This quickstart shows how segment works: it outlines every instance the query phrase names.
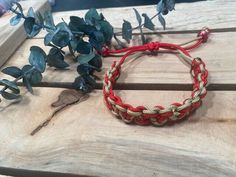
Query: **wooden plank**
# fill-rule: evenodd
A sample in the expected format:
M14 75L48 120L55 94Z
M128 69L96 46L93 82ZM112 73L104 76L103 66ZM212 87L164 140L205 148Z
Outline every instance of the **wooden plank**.
M175 9L177 10L172 12L165 16L167 24L167 31L171 31L176 30L180 31L185 30L191 30L200 29L205 26L212 28L225 28L236 27L236 13L234 13L236 9L236 0L213 0L211 1L203 1L191 3L177 3ZM137 21L135 15L133 11L133 7L127 7L125 8L107 8L99 9L98 11L104 14L106 18L113 26L117 28L121 28L124 19L129 20L133 26L137 25ZM75 15L83 17L87 10L82 10L80 11L76 11L60 12L54 13L55 20L57 23L60 22L62 17L67 21L71 15ZM156 5L150 5L148 6L136 6L135 8L141 13L147 13L150 17L156 14ZM158 30L162 30L160 23L154 22L157 26Z
M190 84L192 81L189 72L189 66L185 63L181 62L176 56L169 54L160 54L157 56L143 56L137 59L131 59L124 65L122 74L118 82L121 83L131 83L154 84ZM211 34L210 39L206 44L204 44L199 48L192 51L191 54L196 57L201 57L205 62L210 72L209 82L212 84L236 84L236 77L235 79L236 72L235 68L236 64L235 55L235 43L232 42L236 40L236 32L229 32L225 33L215 33ZM51 83L55 82L62 83L68 82L71 83L77 75L76 68L78 64L73 62L68 56L67 62L71 63L70 69L63 71L56 70L53 68L47 68L46 72L45 72L43 81ZM20 47L6 64L2 68L9 66L22 66L28 62L29 50L31 45L37 45L43 48L48 53L49 48L45 47L42 39L34 39L32 40L28 40ZM197 34L165 34L163 35L155 35L149 36L154 41L158 41L176 43L181 43L193 39ZM104 73L114 60L119 60L121 57L108 57L103 59L103 68L102 72L97 74L102 80ZM139 44L138 37L134 38L133 45ZM4 78L6 77L2 73L0 77Z
M128 177L135 176L139 177L148 176L201 176L208 177L217 175L223 177L236 176L236 140L236 110L234 105L236 97L236 92L209 92L205 99L201 108L188 120L173 126L159 128L150 126L141 127L128 125L115 118L108 112L103 103L101 92L97 90L93 92L88 100L79 104L72 106L63 112L57 115L53 121L46 127L33 137L29 135L32 129L50 115L53 111L50 105L57 97L61 89L43 88L35 89L35 95L25 94L21 103L8 106L5 102L1 103L0 126L1 131L0 138L0 146L5 148L0 148L0 166L33 170L47 171L69 173L96 176L119 176ZM117 91L120 96L126 101L134 105L140 105L146 103L150 106L159 104L168 105L174 101L181 101L190 96L190 92L178 91Z
M12 26L11 27L9 23L10 19L15 15L11 13L7 13L2 17L0 19L0 25L1 23L0 32L0 54L1 52L0 61L0 66L9 58L16 49L26 38L26 34L24 30L23 23L23 21L19 24L16 26ZM25 2L21 2L24 12L27 13L28 7L32 7L37 11L43 12L47 10L50 10L50 7L47 1L48 0L32 0Z

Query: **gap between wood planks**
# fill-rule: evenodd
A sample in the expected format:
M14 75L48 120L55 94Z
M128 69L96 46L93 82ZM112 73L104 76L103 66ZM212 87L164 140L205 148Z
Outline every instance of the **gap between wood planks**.
M191 91L192 89L192 84L178 84L154 83L117 83L114 89L117 90L164 90L183 91ZM63 82L65 83L57 82L42 82L40 83L32 86L35 87L45 87L58 88L62 88L73 89L72 83L70 82ZM207 90L210 91L236 91L236 84L210 84L207 86ZM95 89L102 89L103 85L102 83L96 83ZM20 86L23 86L23 83L21 82L17 84Z
M28 170L24 169L8 168L4 167L0 167L0 174L5 175L17 176L26 177L50 177L54 176L59 177L90 177L96 177L94 176L78 175L74 174L64 173L53 172L41 171Z

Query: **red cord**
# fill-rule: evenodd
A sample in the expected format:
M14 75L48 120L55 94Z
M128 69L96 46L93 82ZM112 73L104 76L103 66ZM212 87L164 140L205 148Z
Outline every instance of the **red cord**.
M106 56L110 54L122 53L126 52L119 62L114 62L111 67L111 69L107 71L104 78L104 82L103 91L105 103L109 110L118 117L122 118L123 121L127 123L135 123L139 125L146 125L150 123L157 125L162 125L169 121L174 122L184 118L196 109L201 105L201 99L204 98L207 93L206 89L208 73L204 62L200 58L196 58L192 60L191 69L191 74L193 78L193 91L191 97L187 99L182 103L173 103L169 108L165 108L159 105L150 110L144 106L140 106L134 107L131 105L123 103L122 99L113 92L113 88L116 82L120 75L121 67L127 57L132 54L136 52L147 51L157 51L161 49L176 50L180 50L185 56L191 57L188 51L197 47L202 43L207 41L209 30L205 29L198 34L199 40L194 44L186 47L182 47L178 45L169 43L164 43L154 42L139 46L135 46L119 50L114 50L104 49L102 54Z
M204 27L198 34L197 36L199 39L193 44L185 47L177 48L180 46L173 44L163 43L159 43L162 46L158 46L161 48L174 50L178 49L180 50L188 56L190 56L187 52L186 54L186 50L190 50L194 49L198 47L203 43L207 42L210 32L209 28ZM111 54L115 54L122 53L130 51L137 51L141 50L142 51L146 47L142 46L134 46L130 47L117 50L112 50L106 47L104 47L101 54L105 57L111 55ZM149 45L151 44L147 44L145 45ZM152 46L148 46L151 47L150 50L152 47ZM153 43L157 43L158 42L155 42ZM153 44L155 45L157 44ZM185 50L182 50L183 49Z

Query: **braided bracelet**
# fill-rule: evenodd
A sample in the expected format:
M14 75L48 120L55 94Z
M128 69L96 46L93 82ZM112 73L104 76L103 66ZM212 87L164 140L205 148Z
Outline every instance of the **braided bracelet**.
M105 103L107 107L113 114L127 123L134 123L140 125L147 125L151 123L154 125L159 126L163 125L168 122L175 122L182 119L187 116L195 110L200 107L202 99L206 96L207 92L206 88L207 82L208 72L203 61L199 58L192 58L187 50L189 50L198 47L202 42L206 42L208 37L209 31L206 27L198 35L197 42L191 46L183 47L179 45L167 43L162 43L154 42L140 46L135 46L119 50L115 50L113 51L105 48L102 54L106 56L111 54L120 53L126 52L119 62L114 62L111 67L106 73L104 79L103 92ZM169 107L165 108L158 105L151 109L144 106L140 106L134 107L131 105L124 103L121 98L114 93L113 89L117 79L119 78L121 71L121 67L127 57L132 54L136 52L149 51L157 51L162 48L171 50L178 51L181 57L190 61L191 59L191 71L190 73L193 79L193 90L190 98L186 99L183 103L172 103Z

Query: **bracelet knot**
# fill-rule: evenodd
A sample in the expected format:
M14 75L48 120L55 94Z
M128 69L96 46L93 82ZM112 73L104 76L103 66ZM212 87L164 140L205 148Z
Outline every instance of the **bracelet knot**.
M197 37L201 37L203 41L203 42L207 42L210 32L210 29L206 27L202 28L202 30L198 33Z
M158 51L159 49L159 43L157 42L152 42L147 44L146 45L147 49L152 52L154 51Z

